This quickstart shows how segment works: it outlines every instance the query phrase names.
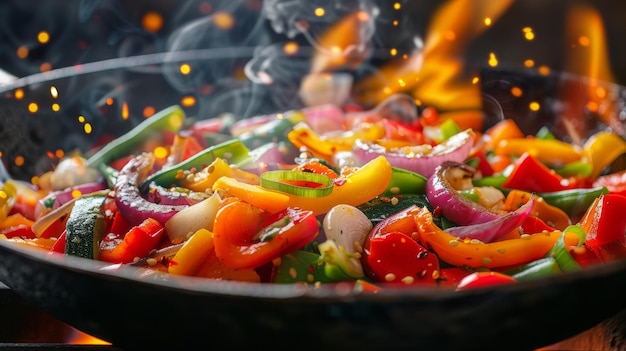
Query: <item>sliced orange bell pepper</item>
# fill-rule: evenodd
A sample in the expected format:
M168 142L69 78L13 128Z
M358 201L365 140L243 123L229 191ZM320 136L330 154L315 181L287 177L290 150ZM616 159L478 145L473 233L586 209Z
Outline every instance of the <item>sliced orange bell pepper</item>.
M552 247L563 232L557 230L550 232L545 232L528 235L523 235L518 239L511 239L488 243L475 240L463 240L449 234L434 224L432 213L425 207L414 217L417 224L419 240L426 246L431 248L438 255L440 259L455 266L477 268L494 268L520 265L544 257ZM564 243L568 246L576 245L579 240L578 235L572 232L566 232Z
M287 208L290 204L290 197L282 193L266 189L258 185L245 183L234 178L224 176L216 180L212 188L214 191L221 190L230 195L238 198L255 206L271 213L279 212Z
M548 225L559 230L563 230L572 223L567 213L555 206L548 204L541 196L536 196L536 200L530 214L539 218L544 221ZM532 195L532 193L525 191L514 189L507 194L504 205L506 211L514 211L528 201Z
M251 204L241 201L234 201L222 207L217 213L213 229L213 236L216 254L223 263L232 268L247 269L257 268L304 246L314 240L319 232L319 225L316 218L311 211L289 207L277 213L270 214Z

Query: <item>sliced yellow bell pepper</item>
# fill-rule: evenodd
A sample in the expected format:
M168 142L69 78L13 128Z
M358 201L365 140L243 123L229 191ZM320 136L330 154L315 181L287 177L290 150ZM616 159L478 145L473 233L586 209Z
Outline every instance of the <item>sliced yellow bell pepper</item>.
M326 213L334 206L340 204L345 204L356 206L368 201L385 192L392 176L392 166L384 156L379 156L351 173L337 178L331 194L325 196L313 198L314 197L299 196L285 193L289 198L289 206L295 207L299 207L306 210L312 210L315 215Z
M208 166L197 172L187 175L181 182L181 186L197 192L202 192L207 189L211 189L216 180L223 176L231 177L248 184L260 184L260 179L256 174L242 170L234 166L229 165L227 161L218 157Z
M584 155L593 166L593 170L591 175L591 179L595 179L602 171L606 167L620 155L626 152L626 141L616 134L609 132L603 131L593 134L583 145Z
M5 220L9 214L16 200L17 188L15 184L8 179L3 185L0 191L0 222Z
M304 147L315 156L326 160L331 161L334 154L340 151L351 151L356 139L371 141L373 142L383 137L385 134L384 126L380 123L366 123L358 130L345 131L337 135L331 136L321 135L312 129L308 124L302 122L295 125L292 131L288 132L287 139L298 148Z
M290 204L290 197L282 193L266 189L258 185L245 183L234 178L223 176L216 180L213 185L212 190L216 191L220 190L231 196L235 196L243 201L269 212L274 213L286 209Z
M583 149L579 146L553 139L519 138L501 140L495 147L495 154L499 156L520 156L527 152L537 159L546 164L553 165L562 165L581 160L583 156Z
M213 237L213 233L206 229L203 228L196 231L183 245L172 258L171 263L168 268L168 272L172 274L192 276L199 270L205 260L214 248Z
M517 239L510 239L488 243L475 240L466 240L460 239L444 231L434 224L432 214L425 206L415 217L420 242L429 247L438 255L440 259L450 264L463 267L480 268L494 268L519 265L544 257L563 233L558 230L527 235L524 235ZM578 235L573 232L566 232L565 237L566 247L577 245L579 240Z

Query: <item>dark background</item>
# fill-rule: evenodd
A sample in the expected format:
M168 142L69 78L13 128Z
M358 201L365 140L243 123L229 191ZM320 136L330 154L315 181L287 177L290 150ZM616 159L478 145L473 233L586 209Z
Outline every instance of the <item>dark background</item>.
M269 39L283 40L280 34L272 33L266 23L258 19L263 0L158 0L150 1L116 0L107 1L55 0L40 1L26 0L0 1L0 67L19 77L40 72L43 62L54 68L115 57L168 51L167 40L176 30L193 20L223 11L231 13L239 20L222 45L253 45L256 39L261 45L265 39L250 34L258 31L257 24L270 32ZM524 59L533 58L537 64L544 64L556 70L562 69L571 44L564 42L564 20L568 7L578 3L586 4L599 11L605 24L611 65L617 82L626 84L626 51L624 41L626 30L626 2L614 0L587 1L577 0L520 0L515 2L499 20L470 46L467 59L480 63L487 62L489 52L496 52L501 63L520 67ZM377 2L381 15L375 40L377 46L392 47L407 51L413 48L412 37L424 35L430 15L445 1L404 0L394 1L382 0ZM155 33L142 28L141 21L145 14L152 11L161 14L164 19L163 26ZM328 0L279 0L278 3L300 3L304 6L315 4L328 6ZM192 45L199 47L213 45L217 38L207 34ZM523 40L521 28L531 26L537 38L531 42ZM51 40L46 44L39 44L36 39L37 33L43 30L50 32ZM19 45L29 48L28 58L18 58L16 54ZM391 26L389 18L399 19L400 26ZM397 1L403 9L396 12L392 7Z

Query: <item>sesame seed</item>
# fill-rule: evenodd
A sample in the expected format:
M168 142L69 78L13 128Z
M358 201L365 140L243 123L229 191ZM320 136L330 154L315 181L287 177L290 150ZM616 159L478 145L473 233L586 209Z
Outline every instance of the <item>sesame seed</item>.
M294 279L297 277L297 272L295 268L291 267L289 270L289 276Z
M453 239L449 241L449 244L451 247L455 247L459 245L459 241L457 239Z
M483 242L477 239L472 239L470 242L470 244L476 245L481 243Z
M396 278L395 274L391 273L389 273L384 277L386 281L390 282L395 280Z
M402 282L408 285L412 284L413 282L414 284L414 278L410 276L406 276L400 280L402 281Z
M520 234L520 239L522 239L529 240L531 236L530 234L522 234L521 236Z
M487 265L491 263L492 261L492 259L488 257L483 257L485 258L482 258L481 262L483 265Z
M158 263L157 259L153 258L148 258L146 261L146 262L149 266L153 266L157 264Z
M438 270L433 270L432 274L432 278L435 279L439 279L440 275L440 271Z
M391 200L391 204L393 205L397 205L399 202L398 198L394 197L392 197Z
M498 248L496 251L501 254L505 254L506 253L506 249L504 248Z

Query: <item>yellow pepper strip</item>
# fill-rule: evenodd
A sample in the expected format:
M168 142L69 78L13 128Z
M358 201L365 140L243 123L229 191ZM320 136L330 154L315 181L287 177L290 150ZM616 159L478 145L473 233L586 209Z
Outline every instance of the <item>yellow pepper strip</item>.
M230 177L219 177L213 185L212 190L217 191L221 190L228 195L236 197L263 210L273 213L286 209L290 204L291 200L290 197L283 193L266 189L258 185L245 183Z
M419 240L434 251L440 259L455 266L477 268L494 268L519 265L544 257L563 233L558 230L527 235L523 235L518 239L510 239L490 243L486 243L476 240L463 240L449 234L434 224L432 214L425 206L415 217ZM566 232L565 237L566 247L577 245L579 239L578 235L572 232Z
M18 212L7 216L4 221L0 221L0 229L6 229L22 225L26 226L31 227L34 222L33 220L27 218L22 214Z
M0 222L5 220L10 212L16 200L17 188L11 181L5 181L0 191Z
M55 238L25 238L17 237L7 238L3 233L0 238L5 239L12 242L22 246L32 248L39 249L45 251L50 251L51 248L55 243L57 239Z
M332 192L326 196L314 198L287 194L289 198L289 206L300 208L313 211L315 215L326 213L333 207L339 204L345 204L356 206L368 201L383 193L391 180L392 174L392 166L385 157L381 155L349 174L336 179Z
M179 275L194 276L199 269L208 255L214 250L213 233L206 229L203 228L196 231L183 245L177 252L172 259L167 271L172 274Z
M616 134L603 131L593 134L583 145L584 155L593 166L593 170L590 176L591 179L595 179L602 171L606 167L616 159L620 155L626 152L626 141Z
M331 161L334 154L340 151L351 151L356 139L371 141L375 141L381 138L386 134L382 124L374 123L366 123L356 131L346 131L334 136L327 136L321 135L315 131L304 121L295 125L292 130L287 135L288 140L298 148L304 147L316 157Z
M248 184L259 184L260 182L259 176L253 173L242 170L234 166L229 165L227 161L221 158L216 158L210 165L197 172L189 174L181 182L181 186L197 192L203 192L207 189L211 189L216 180L223 176L231 177Z
M549 204L540 196L536 196L536 200L530 214L543 220L547 224L552 227L559 230L563 230L572 223L569 215L559 208ZM511 191L510 191L506 197L504 205L504 209L508 211L513 211L515 210L527 202L532 195L532 193L516 189Z
M544 163L550 165L562 165L581 160L583 155L583 150L580 146L569 144L569 143L553 139L518 138L501 140L495 147L495 154L499 156L520 156L526 152L530 153L534 157Z

